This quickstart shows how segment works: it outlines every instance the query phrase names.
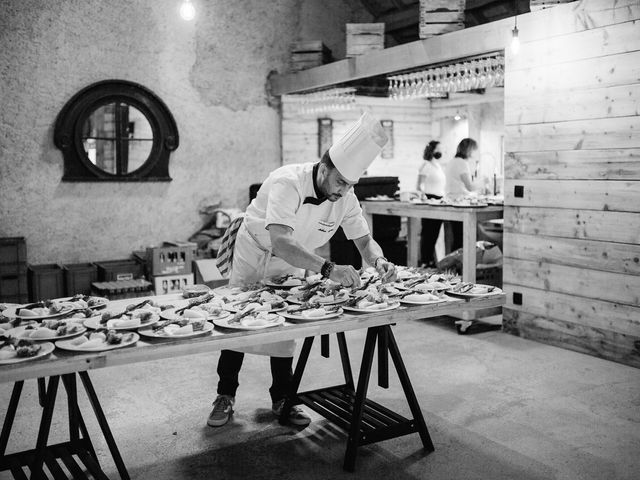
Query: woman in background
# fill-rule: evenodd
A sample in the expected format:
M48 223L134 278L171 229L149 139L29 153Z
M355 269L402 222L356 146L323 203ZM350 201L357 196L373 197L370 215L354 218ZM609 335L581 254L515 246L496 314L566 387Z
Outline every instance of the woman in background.
M445 193L445 174L440 164L440 160L442 156L439 146L440 141L431 140L425 148L423 155L424 161L419 171L417 185L417 190L424 193L428 199L441 199ZM429 266L435 266L437 259L435 253L435 247L439 234L442 222L441 220L433 219L422 219L421 250L421 262Z
M472 182L471 171L471 164L478 149L478 145L476 141L470 138L465 138L459 143L455 157L447 164L445 172L446 181L445 188L445 196L452 199L468 196L476 190ZM455 250L462 247L463 241L463 227L461 222L452 222L453 238L452 249Z

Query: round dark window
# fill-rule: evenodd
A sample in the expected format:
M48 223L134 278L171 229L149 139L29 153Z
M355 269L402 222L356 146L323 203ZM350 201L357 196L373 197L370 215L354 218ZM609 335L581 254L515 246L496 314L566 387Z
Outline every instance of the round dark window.
M63 108L56 121L54 136L55 145L64 153L64 170L63 181L170 181L168 166L170 152L178 148L179 140L177 126L168 108L155 94L143 86L123 80L110 80L93 84L76 94Z

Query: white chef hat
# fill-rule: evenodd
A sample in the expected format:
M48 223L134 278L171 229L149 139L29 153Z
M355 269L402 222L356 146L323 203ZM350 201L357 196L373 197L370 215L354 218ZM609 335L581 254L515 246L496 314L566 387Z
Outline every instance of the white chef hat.
M379 121L366 111L355 124L335 143L330 147L329 152L332 162L345 179L351 182L357 182L379 153L387 142L388 138Z

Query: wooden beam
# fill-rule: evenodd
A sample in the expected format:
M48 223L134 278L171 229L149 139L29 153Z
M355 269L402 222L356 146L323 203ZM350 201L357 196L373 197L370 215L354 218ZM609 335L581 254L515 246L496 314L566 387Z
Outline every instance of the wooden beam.
M321 88L354 80L406 70L414 68L502 50L510 44L513 18L501 20L389 48L358 57L339 61L318 67L287 75L275 75L270 78L273 95L279 95ZM525 43L593 28L597 26L618 23L622 11L637 5L637 0L621 0L612 5L611 0L584 0L580 2L560 5L556 7L526 14L518 17L521 43Z

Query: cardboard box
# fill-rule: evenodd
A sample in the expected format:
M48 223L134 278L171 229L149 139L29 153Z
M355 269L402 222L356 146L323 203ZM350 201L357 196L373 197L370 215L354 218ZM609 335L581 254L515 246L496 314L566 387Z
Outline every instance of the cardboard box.
M314 40L312 41L308 41L294 42L291 46L290 71L295 72L322 65L331 62L332 58L331 51L319 40Z
M150 278L153 284L156 295L162 295L176 293L181 293L183 288L188 285L194 285L194 277L192 273L177 275L170 275L154 276Z
M346 23L346 57L349 58L359 56L370 52L384 49L384 39L385 23Z

